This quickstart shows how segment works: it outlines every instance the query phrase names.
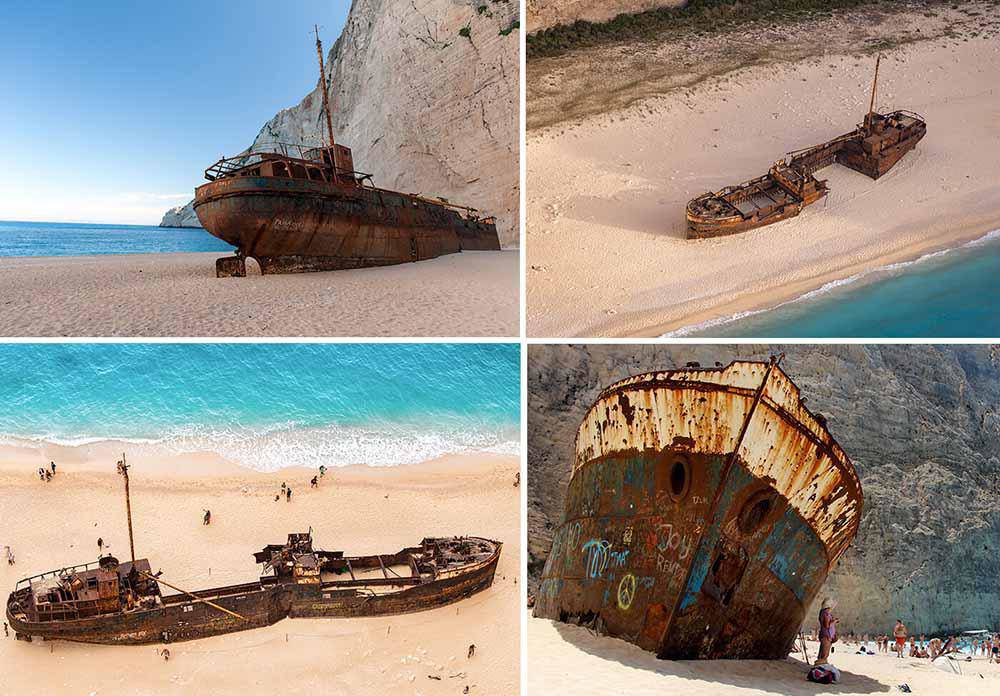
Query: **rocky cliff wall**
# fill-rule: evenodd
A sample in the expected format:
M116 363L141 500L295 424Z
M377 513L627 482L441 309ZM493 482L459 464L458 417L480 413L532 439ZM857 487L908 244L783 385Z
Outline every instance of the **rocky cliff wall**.
M888 631L898 616L914 631L929 633L959 629L1000 628L1000 389L1000 347L977 346L528 346L528 531L530 584L533 592L562 514L572 461L575 432L585 412L603 387L628 375L697 361L706 366L739 358L764 359L773 352L786 352L782 367L799 386L811 410L827 415L830 429L856 465L866 501L859 533L820 593L838 597L842 631ZM809 609L810 624L818 608Z
M631 14L661 7L677 7L685 4L686 0L527 0L526 11L526 31L530 33L563 24L570 24L579 20L594 22L602 22L612 19L620 14Z
M336 140L352 148L356 170L372 173L376 184L385 188L440 197L496 215L503 247L517 246L519 166L518 2L511 0L354 0L342 34L328 53L326 65ZM297 105L279 112L261 128L253 145L277 142L320 144L322 98L318 86ZM186 211L167 213L173 219L190 219Z

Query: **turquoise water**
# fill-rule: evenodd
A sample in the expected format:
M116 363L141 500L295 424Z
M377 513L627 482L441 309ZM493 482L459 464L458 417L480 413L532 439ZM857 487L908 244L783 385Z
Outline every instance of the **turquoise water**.
M200 228L163 228L150 226L0 221L0 256L62 256L178 252L199 252L232 251L233 247Z
M448 453L475 450L515 453L519 450L520 360L517 344L0 344L0 440L77 444L112 439L160 445L174 451L210 450L254 469L273 470L287 466L333 466L353 464L388 465L419 462Z
M773 309L713 326L706 325L682 334L692 336L780 338L821 338L834 337L879 338L949 338L994 337L1000 335L1000 312L996 309L1000 294L1000 232L993 232L980 239L955 249L928 255L914 262L889 266L865 276L834 284Z

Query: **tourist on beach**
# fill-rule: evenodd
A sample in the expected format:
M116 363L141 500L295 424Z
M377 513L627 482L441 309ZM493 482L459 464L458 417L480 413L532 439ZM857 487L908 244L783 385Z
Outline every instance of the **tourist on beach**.
M896 624L893 630L893 634L895 638L895 649L898 658L902 658L907 638L907 630L904 623L898 618Z
M990 654L990 663L996 663L1000 664L1000 635L996 635L993 639L991 643Z
M10 546L6 544L5 550L7 561L9 566L15 565L15 559L14 554Z
M836 601L828 597L823 601L821 610L819 614L820 636L820 647L818 656L814 664L817 665L827 664L828 660L833 644L837 641L836 626L839 620L833 616L832 611L836 605Z
M48 470L43 470L44 472L44 478L46 482L50 482L52 478L52 473Z
M310 482L311 488L317 488L318 486L318 477L314 476L311 480Z
M45 469L40 467L38 470L38 474L41 481L45 482Z
M319 470L319 474L321 478L324 477L327 469L324 465L320 465Z
M9 632L8 625L5 621L3 625L5 637L9 637Z
M285 494L287 487L286 481L285 483L283 480L281 487L281 493L284 494Z
M207 509L205 511L204 509L203 525L210 525L211 521L211 511Z
M285 489L286 497L286 502L290 502L292 495L292 490L289 486Z
M56 472L56 465L54 461L50 461L51 472L54 476Z
M102 537L98 537L97 543L99 551L99 556L102 552L103 554L104 541Z

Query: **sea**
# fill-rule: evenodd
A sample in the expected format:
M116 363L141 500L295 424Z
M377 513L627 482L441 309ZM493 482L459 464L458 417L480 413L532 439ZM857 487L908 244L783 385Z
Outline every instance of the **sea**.
M22 445L79 445L111 440L156 446L170 452L213 451L256 471L272 471L291 466L399 465L422 462L442 455L466 452L518 453L520 440L520 346L516 344L244 344L0 344L0 443Z
M961 246L928 254L913 261L892 264L825 285L800 297L767 310L743 313L672 332L666 336L757 338L982 338L1000 336L1000 313L997 302L1000 297L1000 229Z
M229 252L235 248L200 228L164 228L153 226L65 223L0 221L0 256L63 256L187 252Z

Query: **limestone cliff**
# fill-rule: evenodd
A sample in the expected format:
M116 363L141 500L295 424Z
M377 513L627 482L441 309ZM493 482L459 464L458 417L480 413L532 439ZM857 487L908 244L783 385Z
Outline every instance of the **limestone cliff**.
M861 478L866 503L859 534L821 591L838 597L842 631L888 631L898 616L914 631L927 633L960 629L996 628L1000 623L1000 429L1000 348L985 346L657 346L530 346L528 364L528 518L529 570L533 590L562 515L577 425L602 388L626 375L698 361L705 366L740 358L764 359L773 352L786 352L782 367L800 387L810 409L828 417L830 429L852 459Z
M530 33L563 24L571 24L579 20L594 22L602 22L612 19L620 14L631 14L661 7L677 7L683 5L687 0L527 0L526 13L526 31Z
M159 227L202 227L194 211L191 202L185 205L172 208L165 213Z
M519 161L518 156L519 73L518 2L511 0L354 0L341 36L328 53L326 65L336 138L352 149L356 169L373 174L376 184L385 188L442 197L495 215L503 247L517 246ZM281 111L262 127L253 144L277 142L320 144L322 98L318 87L295 106Z

